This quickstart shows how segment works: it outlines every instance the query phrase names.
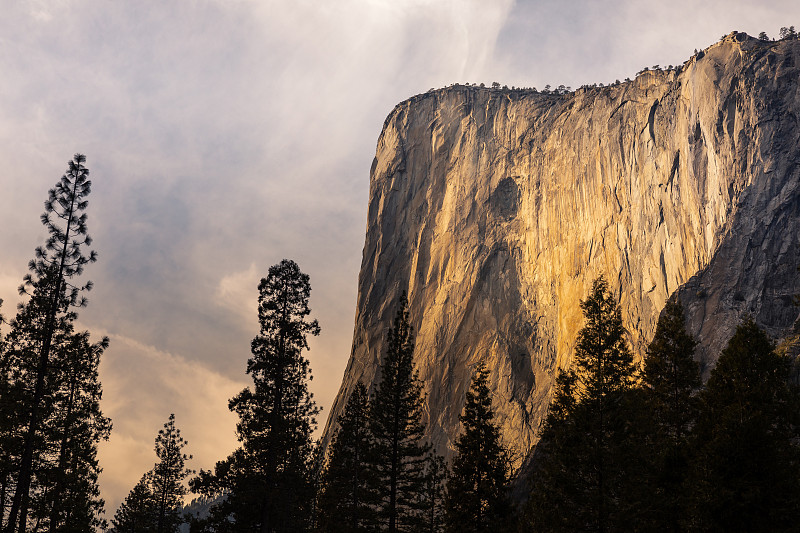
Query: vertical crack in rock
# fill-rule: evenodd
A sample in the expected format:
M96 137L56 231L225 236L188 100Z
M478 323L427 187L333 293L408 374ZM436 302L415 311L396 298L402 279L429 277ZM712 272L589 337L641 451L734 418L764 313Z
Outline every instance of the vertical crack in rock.
M651 141L655 144L655 134L654 130L655 114L659 104L659 100L657 98L652 105L648 117L648 124Z

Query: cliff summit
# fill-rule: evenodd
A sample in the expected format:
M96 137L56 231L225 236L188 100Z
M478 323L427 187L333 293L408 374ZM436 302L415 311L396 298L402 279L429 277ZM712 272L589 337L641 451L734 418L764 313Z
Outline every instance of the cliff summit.
M646 71L627 83L551 93L458 85L416 96L396 106L383 124L370 174L369 208L351 356L325 431L326 440L357 381L372 387L379 378L379 361L385 351L385 337L401 293L408 293L411 320L416 332L416 363L425 388L428 437L446 456L460 430L458 418L474 368L482 359L488 365L496 412L506 441L522 453L534 446L558 370L569 366L583 317L579 305L595 278L603 274L620 302L632 350L641 357L667 298L676 293L686 308L689 331L701 342L697 354L706 374L743 316L750 315L776 339L788 335L799 314L791 296L800 292L800 70L800 40L764 42L736 31L675 69Z

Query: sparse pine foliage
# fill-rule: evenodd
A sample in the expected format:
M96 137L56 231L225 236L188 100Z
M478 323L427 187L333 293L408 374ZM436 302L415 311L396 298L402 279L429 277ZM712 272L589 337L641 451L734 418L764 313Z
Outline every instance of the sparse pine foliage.
M152 492L157 504L156 527L156 533L174 533L181 523L180 509L182 505L182 497L188 492L183 483L188 476L194 473L191 469L185 468L185 462L193 457L183 453L183 449L188 443L184 440L175 424L175 414L170 414L169 419L159 431L155 441L155 452L159 460L151 471L150 479Z
M507 522L512 511L507 492L511 469L510 454L502 444L499 426L495 425L491 394L488 385L488 370L482 361L478 366L473 377L470 389L467 393L463 412L459 418L463 426L463 432L456 441L456 454L452 462L452 469L447 484L447 532L487 533L508 527Z
M184 440L175 424L175 414L170 414L169 418L155 438L154 450L158 460L152 469L145 473L120 506L112 519L112 533L172 533L177 532L183 521L181 510L183 504L182 497L188 492L183 480L194 472L185 467L185 462L193 457L184 453L183 449L188 443Z

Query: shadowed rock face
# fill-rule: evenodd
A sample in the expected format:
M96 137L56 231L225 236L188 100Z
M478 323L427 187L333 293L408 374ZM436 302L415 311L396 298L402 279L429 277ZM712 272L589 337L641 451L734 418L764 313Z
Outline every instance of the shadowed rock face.
M458 86L426 93L399 104L384 122L371 172L370 200L351 357L325 431L326 440L356 381L373 386L380 379L379 362L400 293L407 290L416 338L416 362L426 393L428 436L439 450L448 456L460 428L458 419L476 362L485 358L491 371L494 406L506 441L523 454L535 443L537 429L545 414L557 372L571 363L576 336L584 321L579 306L595 278L603 274L619 299L633 351L642 356L667 297L676 292L687 308L689 327L701 342L697 356L707 372L743 315L749 313L776 338L785 334L799 316L790 296L800 292L800 77L800 41L763 43L735 32L690 60L678 71L650 71L625 84L558 95Z

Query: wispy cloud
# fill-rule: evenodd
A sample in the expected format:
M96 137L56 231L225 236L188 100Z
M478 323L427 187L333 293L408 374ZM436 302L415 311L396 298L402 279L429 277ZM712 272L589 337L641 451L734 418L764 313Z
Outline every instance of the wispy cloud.
M236 272L223 276L216 288L215 299L218 304L240 316L240 320L245 323L249 322L256 323L257 310L256 289L260 278L255 263L251 263L247 270Z

